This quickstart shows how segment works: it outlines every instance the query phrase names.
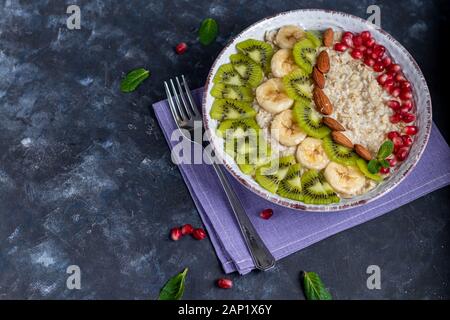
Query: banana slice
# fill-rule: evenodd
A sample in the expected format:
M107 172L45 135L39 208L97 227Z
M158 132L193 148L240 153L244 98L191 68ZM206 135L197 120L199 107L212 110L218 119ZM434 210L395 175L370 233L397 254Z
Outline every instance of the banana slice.
M305 168L319 170L323 169L327 166L330 161L323 148L322 144L322 140L314 138L308 137L301 143L297 149L296 156L297 159Z
M282 112L275 116L272 122L271 127L271 135L279 142L283 145L288 146L296 146L305 139L306 135L293 121L292 110L289 109Z
M351 166L345 166L334 162L330 162L324 171L324 175L329 184L331 185L334 190L340 193L345 197L355 195L364 187L365 183L365 178L363 174L356 168Z
M294 60L291 49L279 49L273 56L271 62L271 70L273 75L278 78L282 78L298 68L298 67Z
M295 44L296 43L300 40L304 38L305 38L305 34L304 30L296 26L292 25L288 25L281 28L280 28L275 38L275 42L280 48L287 49L292 49Z
M259 105L267 111L273 113L278 113L290 108L293 104L294 100L288 97L284 89L284 86L282 80L277 78L273 78L265 82L256 88L256 98Z

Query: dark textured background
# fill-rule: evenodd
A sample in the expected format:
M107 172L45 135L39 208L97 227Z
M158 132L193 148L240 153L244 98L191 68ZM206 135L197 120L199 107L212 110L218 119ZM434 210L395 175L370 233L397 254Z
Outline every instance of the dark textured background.
M426 77L432 94L434 119L448 141L448 108L444 67L449 65L444 58L442 34L448 28L448 1L214 1L208 0L186 1L32 1L0 0L0 298L121 298L154 299L166 279L186 267L190 267L185 298L303 299L299 281L299 270L313 270L320 274L335 298L426 298L435 299L450 298L450 263L449 249L450 191L448 187L433 193L380 218L327 239L281 261L274 270L266 273L254 272L244 277L233 276L235 287L227 291L215 288L214 281L223 275L210 242L187 239L175 243L168 239L168 228L184 223L201 224L198 215L176 166L171 163L169 151L150 107L151 103L163 98L162 81L183 72L194 87L201 86L216 55L232 36L263 17L291 9L306 8L337 9L365 18L367 5L376 3L382 7L382 26L402 43L416 58ZM152 75L134 94L121 94L118 89L120 78L131 68L146 66ZM221 27L217 43L205 48L197 43L195 31L204 17L215 17ZM375 263L382 268L382 291L366 289L366 267ZM82 13L81 30L68 30L65 25L67 4L79 4ZM66 290L66 266L78 264L82 271L82 290ZM188 41L189 49L185 55L177 57L172 48L180 41Z

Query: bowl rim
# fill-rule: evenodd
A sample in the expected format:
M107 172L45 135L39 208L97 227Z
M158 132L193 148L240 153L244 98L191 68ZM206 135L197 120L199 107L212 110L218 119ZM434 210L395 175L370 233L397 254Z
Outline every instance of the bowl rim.
M425 89L422 93L424 96L425 111L427 112L426 122L421 130L425 130L425 135L419 147L419 151L403 172L398 172L403 175L397 180L388 185L385 190L376 194L372 198L356 200L352 202L344 204L320 205L311 205L292 200L275 198L273 194L268 191L259 190L251 185L232 168L221 156L220 151L215 153L219 160L231 175L244 186L255 194L272 203L293 209L308 212L330 212L346 210L358 207L376 200L392 191L395 188L407 177L416 166L425 150L430 137L432 126L432 105L430 92L425 78L417 62L404 46L391 35L381 28L357 16L340 11L320 9L296 9L282 12L266 17L253 23L231 38L223 49L220 51L211 67L207 77L202 98L202 113L203 123L206 135L214 151L216 146L213 141L213 133L209 125L206 109L206 102L213 76L212 72L215 67L225 52L235 41L242 34L248 30L268 20L275 19L282 16L299 13L306 13L310 12L340 15L355 20L368 26L368 28L375 28L398 48L402 54L410 61L413 68L419 77Z

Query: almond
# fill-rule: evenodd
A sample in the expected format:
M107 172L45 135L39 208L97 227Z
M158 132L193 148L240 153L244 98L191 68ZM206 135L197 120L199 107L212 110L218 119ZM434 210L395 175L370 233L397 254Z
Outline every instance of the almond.
M323 89L325 85L325 78L323 74L315 67L313 68L312 77L313 79L315 84L320 88Z
M346 147L349 148L353 148L353 144L342 132L338 131L333 131L331 134L332 138L336 143Z
M364 159L368 161L370 161L372 158L372 156L370 152L363 146L359 144L355 144L354 147L356 153Z
M334 131L345 131L345 128L336 120L330 117L323 117L322 120L323 123L328 127Z
M325 30L323 34L323 42L324 46L329 47L331 47L334 41L334 33L333 29L329 28Z
M333 111L333 107L329 99L325 94L320 88L316 86L313 91L313 97L316 108L319 112L325 115L330 115Z
M321 71L324 74L328 72L330 69L330 61L328 53L325 51L321 51L318 56L316 62L316 66L320 72Z

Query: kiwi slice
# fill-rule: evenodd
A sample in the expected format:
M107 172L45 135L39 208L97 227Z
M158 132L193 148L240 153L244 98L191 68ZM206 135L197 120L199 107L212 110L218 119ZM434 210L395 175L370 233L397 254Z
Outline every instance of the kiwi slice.
M380 174L373 174L370 172L369 172L367 163L364 159L360 158L356 159L356 164L358 168L363 174L365 176L370 179L375 181L378 182L382 181L383 179Z
M303 191L303 202L309 204L327 204L336 203L340 201L339 197L337 195L329 184L328 184L323 176L323 174L315 170L309 170L303 174L301 178L301 183Z
M238 72L234 69L233 65L229 63L230 64L225 64L220 66L215 75L213 79L213 83L219 83L219 82L230 85L243 86L247 85L247 81L242 78L241 77Z
M323 138L323 147L325 152L331 161L339 163L343 165L351 166L355 166L358 158L357 154L351 149L336 143L332 140L331 136L327 136Z
M305 39L296 43L293 48L293 54L295 62L308 74L311 74L316 60L316 47L310 39Z
M311 100L312 96L312 84L309 76L306 72L301 69L298 69L283 77L283 82L285 90L287 94L291 99L298 100L302 100L307 103Z
M211 118L221 121L230 119L234 119L247 118L254 117L256 114L256 110L252 107L250 103L235 100L223 99L215 99L211 108L210 113Z
M297 163L290 166L286 175L279 185L277 192L280 196L299 201L303 201L304 197L302 190L301 175L301 164Z
M271 150L270 146L266 141L262 135L258 134L257 136L247 136L242 139L235 140L235 146L236 150L235 155L235 159L238 165L242 172L246 174L253 175L257 167L259 167L268 162L271 155Z
M253 87L257 87L262 81L264 77L263 69L251 59L243 54L238 53L230 56L230 60L233 67L242 78L247 81L249 86Z
M299 127L310 136L317 138L322 138L330 134L331 130L321 122L322 117L315 109L312 105L311 101L307 104L302 101L296 101L293 108L293 116Z
M225 137L228 139L241 138L252 135L254 136L259 134L260 128L256 122L254 118L242 118L244 119L225 120L220 123L217 129L217 134L221 137Z
M225 99L230 99L248 102L252 102L254 97L253 98L253 93L251 87L229 85L221 83L216 83L211 90L211 95L216 98Z
M306 31L305 34L306 38L310 40L313 44L315 48L319 47L322 45L322 41L320 36L317 32L311 31Z
M240 42L236 45L236 49L243 54L251 58L255 62L261 66L263 70L267 72L270 71L270 65L271 59L273 55L273 48L268 43L261 41L253 39L247 39L247 40Z
M256 169L255 176L255 180L264 188L273 193L276 193L279 185L281 181L286 175L290 166L295 163L295 159L293 155L280 158Z

